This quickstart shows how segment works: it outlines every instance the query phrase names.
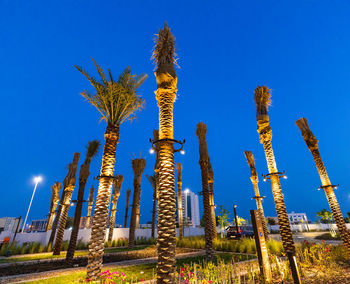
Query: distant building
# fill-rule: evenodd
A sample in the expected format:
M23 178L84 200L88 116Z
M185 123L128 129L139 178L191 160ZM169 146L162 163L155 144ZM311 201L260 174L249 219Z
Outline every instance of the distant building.
M83 229L86 228L87 216L84 216L80 218L80 222L79 229ZM93 217L92 215L90 218L90 228L92 227Z
M183 212L184 224L186 226L190 226L195 227L200 226L200 222L199 205L198 195L197 195L188 189L182 191L181 195L182 197L182 208Z
M0 218L0 232L3 231L10 231L15 232L19 219L15 217L4 217ZM22 221L22 219L18 227L20 228Z
M307 218L306 213L295 213L293 210L292 212L288 214L288 218L289 218L291 224L295 224L306 223L306 224L308 223L308 219Z
M46 227L47 221L47 219L42 219L38 220L33 220L30 225L29 228L30 231L33 232L44 232Z

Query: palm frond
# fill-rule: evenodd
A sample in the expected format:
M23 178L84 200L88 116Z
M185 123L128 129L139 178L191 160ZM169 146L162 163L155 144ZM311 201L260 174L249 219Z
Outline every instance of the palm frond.
M156 183L155 177L154 175L150 175L146 174L146 177L151 184L153 189L155 189Z
M94 156L97 154L101 144L99 140L91 140L93 141L89 141L87 147L86 160L85 158L84 164L89 164Z
M256 103L257 114L260 115L267 115L268 113L268 107L270 106L271 102L271 95L270 90L268 87L264 86L258 86L255 90L255 94L254 98Z
M255 162L254 157L251 151L244 151L245 156L247 160L249 166L251 170L251 175L253 176L257 176L257 174L255 166Z
M131 70L128 66L118 78L118 81L114 81L110 69L108 69L109 79L108 79L103 70L96 62L96 61L92 59L100 77L101 81L97 80L88 74L85 70L75 65L76 69L84 75L95 89L95 93L91 94L85 91L80 94L101 113L101 119L106 120L108 124L118 126L127 120L133 120L135 117L135 112L143 107L144 101L138 93L138 89L143 83L147 77L146 73L138 76L131 74Z
M168 26L166 21L163 29L160 29L155 39L155 47L152 56L152 60L153 58L157 67L157 72L166 72L175 77L176 75L174 64L178 65L176 61L175 46L175 39L174 35L170 32L170 28Z

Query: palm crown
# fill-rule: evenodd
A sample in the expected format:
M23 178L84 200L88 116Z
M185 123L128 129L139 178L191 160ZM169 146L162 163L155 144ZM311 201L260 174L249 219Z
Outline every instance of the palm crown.
M92 60L100 77L100 80L98 80L88 74L88 72L77 66L75 66L89 81L95 89L95 94L91 94L85 91L80 94L89 101L94 106L95 106L102 116L101 120L105 119L108 125L118 126L127 120L131 120L135 118L135 111L141 109L144 103L144 101L140 95L138 95L138 89L147 78L147 74L137 75L132 75L130 67L127 67L119 77L117 81L114 80L110 69L108 69L108 79L101 67L100 67L93 58Z

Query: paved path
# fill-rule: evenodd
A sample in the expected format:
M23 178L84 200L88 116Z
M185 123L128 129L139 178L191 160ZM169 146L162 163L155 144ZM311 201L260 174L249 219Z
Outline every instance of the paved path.
M62 269L44 272L28 274L17 275L2 277L0 277L0 283L3 284L30 282L31 281L40 280L60 276L68 275L72 273L72 272L85 271L87 267L78 267L72 268ZM157 257L152 257L150 258L146 258L133 260L129 260L111 263L107 263L102 266L104 267L122 267L142 264L155 263L157 262ZM178 259L198 256L205 255L205 250L199 251L179 254L175 257Z

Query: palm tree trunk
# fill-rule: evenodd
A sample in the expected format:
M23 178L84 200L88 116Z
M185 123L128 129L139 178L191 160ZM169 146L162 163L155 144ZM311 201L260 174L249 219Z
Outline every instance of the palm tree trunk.
M156 216L157 218L157 225L158 223L158 214L156 213L157 209L158 196L159 174L159 143L157 143L153 146L155 147L156 155L156 159L154 167L154 176L153 201L152 220L152 236L154 239L155 235L155 228ZM153 141L155 141L159 140L159 130L155 129L153 131Z
M59 200L59 192L62 186L60 182L55 182L55 184L51 187L52 191L51 201L50 208L48 216L48 218L46 226L45 231L51 230L53 221L54 221L54 218L56 210Z
M210 199L208 179L208 173L209 159L207 146L206 139L206 135L207 129L204 123L200 122L197 126L196 134L199 140L199 150L200 158L199 162L201 170L202 182L203 206L204 210L205 228L205 238L206 242L205 244L206 252L206 256L208 260L212 260L214 252L213 247L213 233L211 212L210 203Z
M61 215L64 202L65 198L65 195L66 193L63 189L61 196L60 202L59 203L57 211L56 209L56 214L51 230L51 234L49 239L48 246L49 248L53 246L52 245L54 241L59 221Z
M58 229L54 246L53 251L53 255L60 255L66 223L72 195L75 187L76 177L77 168L80 156L80 153L74 153L73 162L69 164L69 168L68 173L63 183L64 185L65 196L62 206L62 212L60 217Z
M133 160L132 161L132 165L134 172L134 187L133 202L131 216L130 224L129 237L129 241L128 245L130 249L134 247L135 239L135 229L138 229L139 223L140 205L141 183L141 176L147 162L143 159L135 159Z
M166 23L164 28L159 31L154 54L157 65L157 69L155 73L157 84L156 97L159 109L159 142L157 142L159 158L159 170L157 192L158 196L157 209L157 252L158 256L157 271L157 283L175 283L175 263L176 227L176 213L175 180L174 151L173 142L165 139L173 139L173 104L176 98L177 84L177 78L173 62L175 40Z
M208 175L209 191L209 195L210 209L211 213L212 227L213 239L216 239L217 237L217 228L215 212L214 193L213 194L214 175L214 174L209 158L208 169Z
M108 125L105 134L105 142L102 160L102 164L100 174L99 186L97 195L90 240L89 249L87 271L87 279L96 280L99 276L102 266L102 262L108 215L109 203L111 195L111 187L115 164L116 148L119 138L119 126Z
M128 227L127 226L128 208L129 210L129 200L131 192L131 191L129 188L126 193L126 206L125 211L124 224L124 228Z
M84 195L85 187L87 180L90 174L89 170L90 164L82 164L80 169L79 178L79 186L76 206L73 224L73 228L71 233L70 240L66 256L66 262L71 265L73 262L74 255L76 247L79 230L81 216L84 199Z
M271 143L272 137L272 131L269 125L269 118L267 113L268 105L270 101L270 96L271 96L267 87L257 87L255 91L255 98L257 106L257 123L260 142L263 146L269 171L271 184L280 230L281 237L284 250L288 257L292 273L293 279L295 284L301 283L295 256L295 248L292 233L283 195L276 163Z
M258 177L257 172L255 167L255 163L253 154L249 151L245 151L244 153L251 171L251 176L250 178L253 185L254 189L255 196L253 198L256 200L257 210L260 216L262 222L265 239L268 240L268 231L265 218L262 203L263 196L262 198L260 195L258 184Z
M94 198L94 188L95 187L91 186L89 195L88 204L88 208L86 221L85 228L88 229L90 228L91 218L91 214Z
M338 228L341 239L349 254L350 254L350 234L346 227L345 221L341 212L339 204L335 195L333 187L331 183L320 154L318 146L318 141L315 137L312 132L309 128L306 118L301 118L296 122L302 133L302 135L314 159L316 167L318 171L322 184L322 188L324 188L325 193L335 221Z
M108 242L111 242L113 238L113 235L115 224L117 208L117 202L119 198L122 184L124 178L122 175L118 175L114 181L114 190L112 196L112 207L109 226Z
M178 177L177 181L178 189L177 197L178 207L178 214L179 232L179 238L182 239L183 237L183 218L182 199L182 165L181 163L177 163L177 167Z

